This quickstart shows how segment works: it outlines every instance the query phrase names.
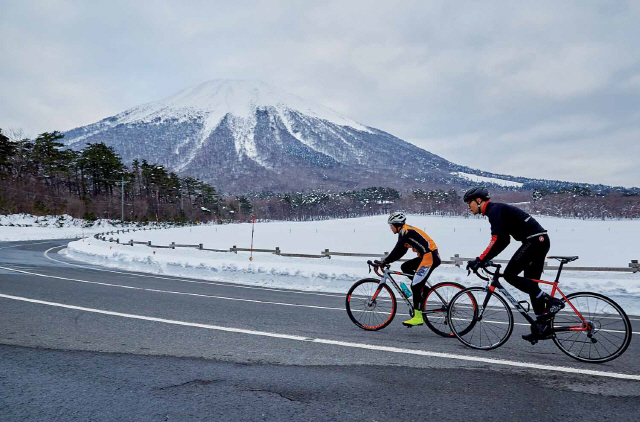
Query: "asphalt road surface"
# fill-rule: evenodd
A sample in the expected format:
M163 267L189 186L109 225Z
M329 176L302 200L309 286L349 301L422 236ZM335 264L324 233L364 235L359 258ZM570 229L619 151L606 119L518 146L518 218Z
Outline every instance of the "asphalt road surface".
M368 332L355 327L344 310L344 295L280 290L114 270L73 261L59 254L68 240L0 243L0 421L60 420L169 421L198 420L377 421L400 420L526 420L637 421L640 408L640 333L636 332L626 354L611 362L597 365L578 362L564 355L550 340L533 346L519 338L529 328L518 324L505 346L491 351L470 350L454 339L441 338L425 327L405 328L400 324L408 312L401 304L394 323L379 332ZM634 331L640 331L640 318L632 316ZM525 322L516 314L516 323Z

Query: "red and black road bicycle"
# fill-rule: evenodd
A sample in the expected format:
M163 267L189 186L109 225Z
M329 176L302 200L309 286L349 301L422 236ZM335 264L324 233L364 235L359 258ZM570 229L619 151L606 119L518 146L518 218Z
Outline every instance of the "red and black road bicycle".
M577 260L578 256L550 256L549 259L556 259L561 262L554 282L532 279L532 281L552 286L551 296L560 295L565 302L565 308L549 319L550 328L542 339L552 339L558 348L567 355L580 361L598 363L610 361L622 355L630 344L632 333L630 320L622 308L611 299L601 294L588 292L578 292L565 295L558 286L560 274L565 263ZM449 311L453 316L449 320L452 333L464 344L475 349L488 350L499 347L507 341L513 330L514 320L512 312L504 297L508 299L516 310L531 324L536 323L528 313L529 307L528 301L516 301L498 280L504 275L500 273L500 265L489 262L475 274L488 283L485 287L473 287L460 291L451 299ZM487 268L495 268L494 272Z
M414 305L391 275L409 277L413 275L390 270L390 265L380 267L368 260L369 270L373 268L375 273L381 278L367 278L357 281L349 290L346 297L346 310L353 323L365 330L373 331L382 329L391 323L397 311L397 302L396 297L391 287L395 289L408 307L410 316L414 315ZM444 282L432 285L427 280L424 288L428 288L423 304L423 317L426 325L434 332L445 337L453 337L449 323L448 311L451 298L459 292L464 290L464 286L451 282Z

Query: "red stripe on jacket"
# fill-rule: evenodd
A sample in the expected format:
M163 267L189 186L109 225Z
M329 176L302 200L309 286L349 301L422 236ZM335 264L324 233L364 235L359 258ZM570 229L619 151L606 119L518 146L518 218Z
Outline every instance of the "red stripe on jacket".
M484 259L497 241L497 236L495 235L493 235L489 244L485 251L481 254L479 258L482 259Z

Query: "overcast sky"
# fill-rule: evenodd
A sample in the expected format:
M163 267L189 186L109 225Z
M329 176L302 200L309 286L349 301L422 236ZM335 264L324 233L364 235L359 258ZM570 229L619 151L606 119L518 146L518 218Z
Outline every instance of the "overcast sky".
M363 124L381 129L456 163L504 174L626 186L640 186L640 2L616 1L499 1L294 1L56 1L0 0L0 129L21 130L28 136L86 125L141 104L169 96L186 87L213 79L257 79L331 108Z

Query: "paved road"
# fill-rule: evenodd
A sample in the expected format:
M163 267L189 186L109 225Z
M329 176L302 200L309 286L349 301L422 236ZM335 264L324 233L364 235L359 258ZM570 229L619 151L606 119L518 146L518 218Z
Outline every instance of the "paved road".
M582 420L637 420L640 391L640 335L635 335L626 354L613 362L597 365L580 363L567 357L549 341L532 346L518 338L528 329L517 325L511 340L502 348L485 353L468 349L455 340L439 337L422 327L407 329L401 326L402 314L390 326L378 332L366 332L355 327L344 312L344 296L250 287L175 277L117 271L69 260L58 253L67 240L0 243L0 420L376 420L428 418L455 420L578 418ZM639 318L633 317L636 330L640 327ZM619 374L636 376L628 380Z

